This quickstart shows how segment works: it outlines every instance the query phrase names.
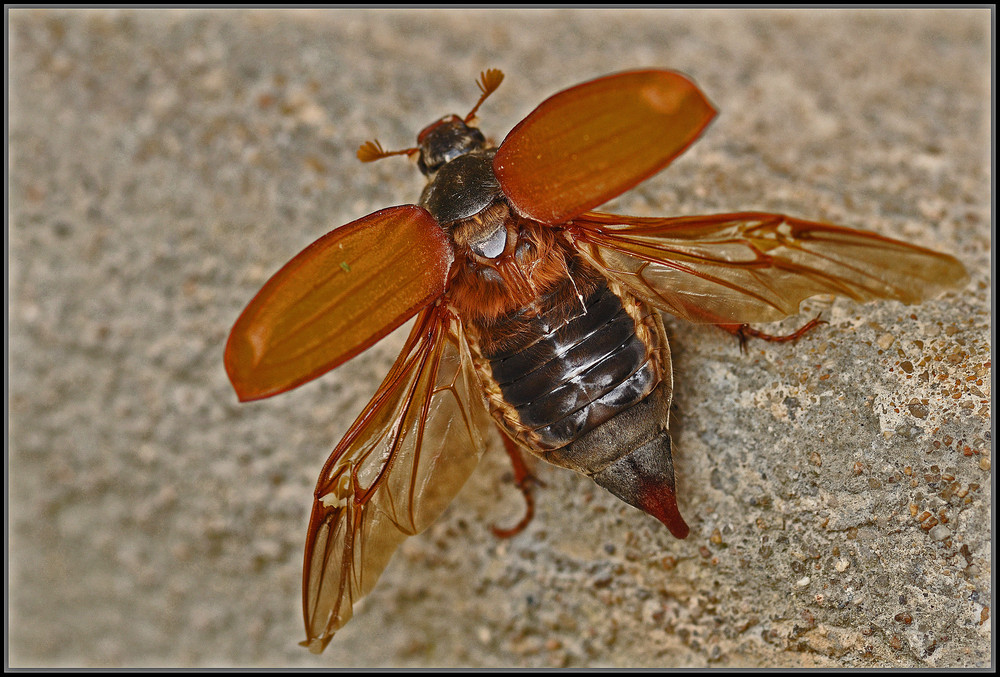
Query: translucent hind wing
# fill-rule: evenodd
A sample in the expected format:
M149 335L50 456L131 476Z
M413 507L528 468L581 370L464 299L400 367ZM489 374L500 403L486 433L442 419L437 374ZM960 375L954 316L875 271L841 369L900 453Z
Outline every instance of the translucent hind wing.
M308 532L303 575L303 601L307 640L302 643L316 653L322 651L338 629L351 618L353 604L370 591L395 550L404 539L427 528L453 499L475 467L485 447L485 434L492 428L461 325L439 306L422 311L398 360L372 399L328 460L319 478Z
M660 309L696 323L735 324L776 321L798 312L800 301L818 294L845 296L860 302L876 299L894 299L910 305L961 285L969 278L962 264L951 256L868 232L774 214L752 212L675 218L638 218L589 212L574 220L568 231L580 252L608 277L622 284L638 297Z

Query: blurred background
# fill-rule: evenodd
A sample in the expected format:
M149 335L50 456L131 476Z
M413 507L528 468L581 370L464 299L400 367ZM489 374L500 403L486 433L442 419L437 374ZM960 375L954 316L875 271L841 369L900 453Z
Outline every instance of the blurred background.
M15 667L430 667L973 667L991 662L991 10L897 11L498 11L77 11L9 9L9 142L8 666ZM387 149L411 146L418 130L441 115L466 112L478 96L474 79L487 67L503 68L508 78L480 112L483 130L498 141L546 96L589 78L641 66L679 69L694 79L721 112L701 140L668 169L607 206L606 211L659 216L760 209L861 227L957 255L972 275L967 287L916 307L816 299L775 331L793 330L819 311L829 323L792 345L751 342L746 353L724 332L665 318L675 354L674 440L680 504L693 532L678 542L658 523L568 471L539 466L538 514L524 533L503 542L487 527L515 523L524 508L504 454L492 450L439 523L402 546L377 586L321 657L301 649L300 570L311 491L324 460L385 375L405 336L398 332L324 378L271 400L239 405L221 364L230 325L266 278L322 233L381 208L415 201L423 184L416 169L402 158L362 166L353 155L363 141L377 137Z

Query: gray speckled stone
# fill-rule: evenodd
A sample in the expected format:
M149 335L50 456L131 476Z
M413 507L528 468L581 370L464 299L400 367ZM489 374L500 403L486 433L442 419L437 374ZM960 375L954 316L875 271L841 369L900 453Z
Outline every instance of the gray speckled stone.
M948 11L255 12L10 10L9 666L670 666L983 667L991 665L991 616L990 11ZM491 452L450 509L424 534L405 543L374 591L320 658L299 648L301 551L313 483L326 455L377 386L403 341L398 333L321 380L272 400L239 406L222 367L222 346L238 312L273 271L323 232L382 207L416 200L420 176L403 160L360 166L353 157L360 142L377 136L387 148L405 146L430 119L471 105L479 70L500 66L509 78L480 114L484 130L500 138L548 93L598 75L640 66L670 67L690 73L721 111L706 135L672 167L606 207L614 212L675 215L757 208L863 227L957 254L973 278L965 289L919 306L815 300L806 309L830 321L794 346L751 343L746 355L722 332L669 319L677 382L673 425L680 503L693 533L680 543L659 524L569 472L539 467L538 515L525 533L507 542L491 537L487 525L514 522L523 510L503 454Z

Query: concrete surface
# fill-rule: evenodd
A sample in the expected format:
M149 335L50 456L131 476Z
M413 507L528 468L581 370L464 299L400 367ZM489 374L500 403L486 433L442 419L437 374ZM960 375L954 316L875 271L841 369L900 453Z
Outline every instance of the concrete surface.
M12 11L10 18L8 602L10 666L555 666L984 667L992 664L991 397L991 15L989 10L901 11ZM299 574L310 493L324 459L382 378L404 339L398 333L321 380L271 400L240 406L222 370L222 345L237 314L272 272L323 232L382 207L416 200L422 181L404 159L362 166L353 157L360 142L376 137L388 147L406 146L431 119L470 107L479 70L499 66L509 78L481 112L483 128L499 138L549 93L595 76L641 66L668 67L690 73L721 111L704 138L669 169L607 207L625 213L675 215L761 209L863 227L957 254L972 274L968 287L917 307L813 300L790 329L820 310L829 323L794 346L752 343L746 355L722 332L669 319L678 383L673 421L681 505L693 530L686 542L572 473L542 466L538 516L520 537L498 542L486 527L516 521L522 508L504 454L492 452L439 523L401 548L377 588L321 657L301 649Z

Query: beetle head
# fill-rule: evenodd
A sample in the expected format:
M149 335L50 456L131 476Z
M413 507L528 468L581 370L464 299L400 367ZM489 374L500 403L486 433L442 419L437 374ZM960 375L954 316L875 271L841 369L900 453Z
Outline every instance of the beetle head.
M470 126L460 117L452 115L441 119L424 128L418 136L419 157L418 165L424 176L431 176L444 165L458 157L486 147L486 138L477 128Z

